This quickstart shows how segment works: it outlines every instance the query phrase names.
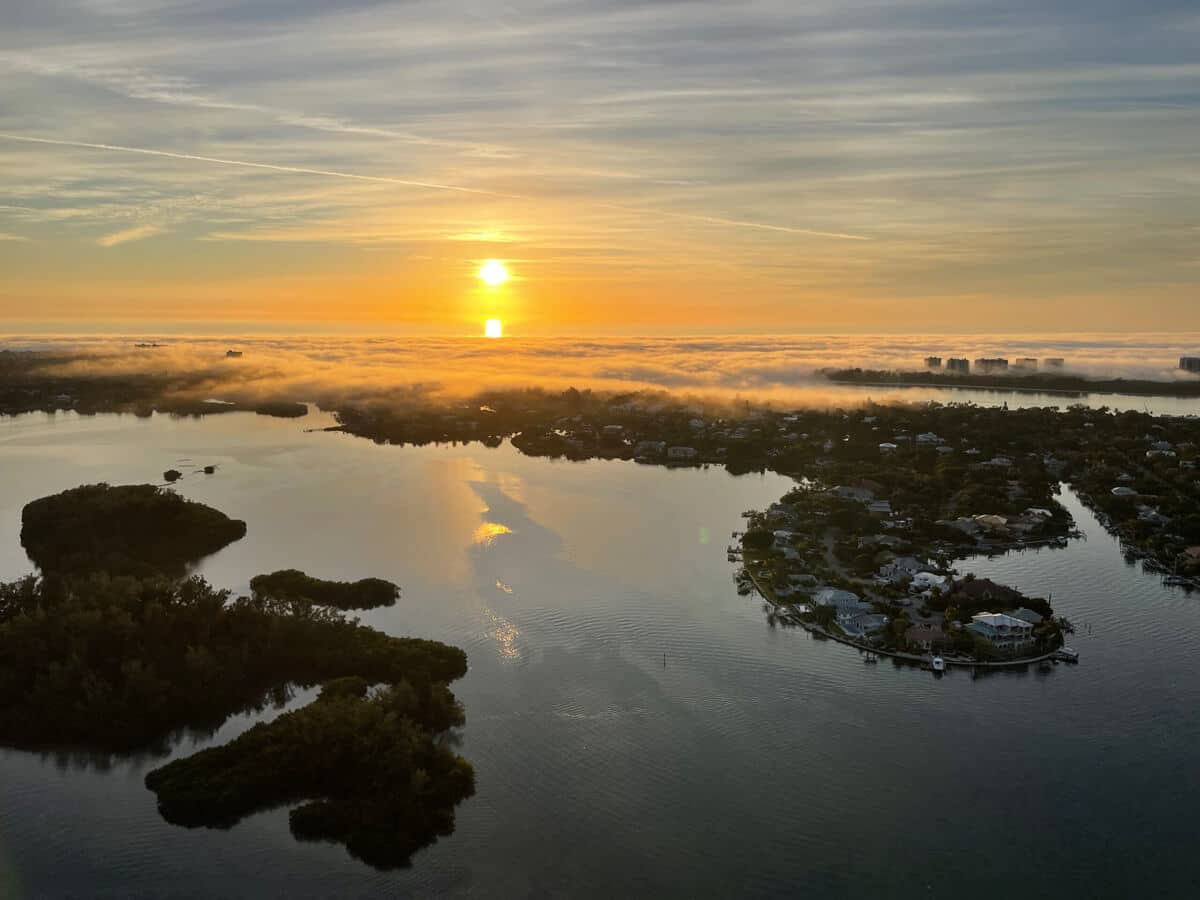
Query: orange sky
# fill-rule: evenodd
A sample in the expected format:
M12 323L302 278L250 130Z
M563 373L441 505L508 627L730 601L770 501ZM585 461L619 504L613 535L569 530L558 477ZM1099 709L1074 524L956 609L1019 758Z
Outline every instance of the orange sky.
M502 318L509 334L860 331L1156 330L1200 328L1195 163L1200 121L1187 97L1200 96L1200 68L1170 40L1175 20L1154 2L1130 13L1018 1L996 18L977 4L833 5L799 17L789 0L764 0L751 8L699 3L681 20L673 3L564 0L556 5L513 3L481 20L473 4L314 3L197 7L50 0L21 10L0 35L0 323L145 322L277 323L295 326L473 334L488 317ZM473 276L481 260L507 259L515 280L489 292Z

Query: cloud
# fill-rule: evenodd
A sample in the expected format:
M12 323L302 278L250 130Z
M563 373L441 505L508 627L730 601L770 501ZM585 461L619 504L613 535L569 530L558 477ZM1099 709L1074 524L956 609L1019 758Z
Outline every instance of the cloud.
M97 239L97 244L102 247L109 248L123 244L141 240L160 234L164 229L160 226L152 224L142 224L103 236Z
M22 235L0 232L0 241L19 242L26 241L29 239Z

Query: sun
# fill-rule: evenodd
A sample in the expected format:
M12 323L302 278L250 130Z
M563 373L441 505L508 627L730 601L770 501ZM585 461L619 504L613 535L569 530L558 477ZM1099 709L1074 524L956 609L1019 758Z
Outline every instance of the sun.
M488 319L485 323L484 334L486 338L490 338L497 339L503 337L503 329L501 320L497 319Z
M499 261L494 259L488 259L480 268L478 272L478 277L490 286L497 286L507 281L510 276L508 271L505 265Z

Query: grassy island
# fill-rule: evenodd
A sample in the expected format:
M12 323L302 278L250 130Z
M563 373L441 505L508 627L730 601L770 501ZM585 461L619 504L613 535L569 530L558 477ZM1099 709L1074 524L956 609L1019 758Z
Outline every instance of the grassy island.
M286 569L256 576L250 582L251 591L256 596L289 599L302 599L318 605L329 606L342 610L369 609L394 605L399 595L399 587L392 582L377 578L366 578L353 582L344 582L315 578L295 569Z
M219 511L153 485L115 486L96 484L76 488L28 503L22 513L21 541L32 561L44 571L65 574L103 572L113 575L181 575L187 564L217 551L246 535L245 522L231 519Z

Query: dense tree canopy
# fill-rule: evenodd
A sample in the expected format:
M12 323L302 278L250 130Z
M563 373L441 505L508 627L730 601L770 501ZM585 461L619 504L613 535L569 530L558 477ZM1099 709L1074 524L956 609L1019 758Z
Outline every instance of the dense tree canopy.
M69 580L54 576L0 585L0 743L22 746L72 744L104 749L131 749L160 741L177 727L218 724L230 714L257 702L268 690L291 683L314 684L346 676L360 676L375 684L405 681L421 686L452 681L467 671L464 651L432 641L388 636L303 600L241 597L234 599L198 578L177 582L158 577L142 579L98 574Z
M182 575L187 564L214 552L246 535L245 522L234 520L219 511L150 484L118 486L97 484L82 486L28 503L22 513L21 541L32 561L46 573L77 574L104 572L113 575Z
M271 597L283 599L303 599L322 606L331 606L342 610L365 609L394 605L399 595L399 588L392 582L377 578L367 578L352 582L342 582L312 577L297 569L286 569L256 576L250 582L251 592L258 597Z
M404 680L372 695L364 678L346 678L328 683L315 703L255 727L228 744L208 749L148 773L145 784L158 794L161 814L170 822L187 826L229 827L247 815L279 804L308 801L290 812L291 831L299 838L342 842L353 855L381 869L406 865L414 850L453 830L455 805L474 793L473 768L435 735L463 723L463 710L443 684L417 687Z

